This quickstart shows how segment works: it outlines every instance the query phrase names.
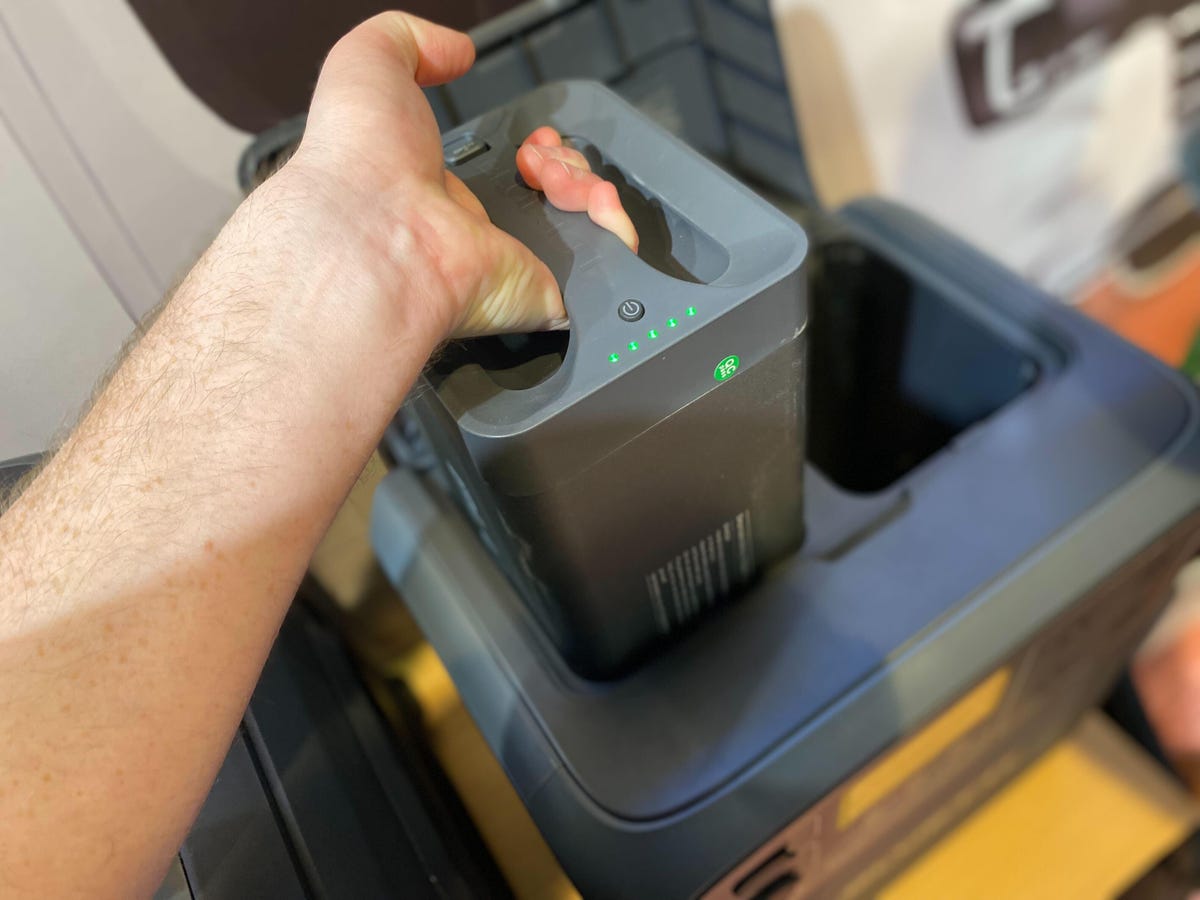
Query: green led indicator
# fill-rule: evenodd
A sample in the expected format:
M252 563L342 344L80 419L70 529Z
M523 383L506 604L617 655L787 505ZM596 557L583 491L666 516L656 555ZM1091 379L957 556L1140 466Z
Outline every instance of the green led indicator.
M630 341L628 344L628 349L631 351L637 351L639 344L635 341Z
M716 367L713 374L716 381L721 382L726 380L734 375L740 366L740 360L738 356L734 355L730 355L721 361Z
M689 317L693 317L697 315L697 308L693 306L689 306L686 311L686 315Z
M674 318L669 318L666 323L669 328L674 328L678 326L678 320Z
M647 337L652 340L657 339L659 335L658 331L654 329L650 329L647 334Z
M610 363L614 364L619 362L621 356L615 352L610 354L609 359Z

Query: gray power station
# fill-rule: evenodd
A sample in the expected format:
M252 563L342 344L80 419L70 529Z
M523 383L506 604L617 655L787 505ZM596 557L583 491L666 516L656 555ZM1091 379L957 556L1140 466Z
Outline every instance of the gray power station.
M430 446L425 465L396 468L377 490L372 539L383 566L449 670L466 705L561 864L585 898L768 900L868 896L1065 733L1105 692L1168 598L1177 568L1200 551L1200 402L1187 380L911 212L875 198L812 216L804 239L778 215L596 87L553 85L446 136L448 153L478 154L458 168L497 222L547 256L564 286L574 327L569 338L525 335L449 350L414 403ZM615 168L672 237L642 262L580 216L558 216L512 179L510 158L527 131L549 122ZM753 577L729 576L730 602L708 604L704 560L741 564ZM738 545L738 517L747 511L753 543ZM646 307L634 324L619 315L630 299ZM667 273L669 255L691 276ZM398 418L395 447L413 419ZM668 338L647 335L676 319Z

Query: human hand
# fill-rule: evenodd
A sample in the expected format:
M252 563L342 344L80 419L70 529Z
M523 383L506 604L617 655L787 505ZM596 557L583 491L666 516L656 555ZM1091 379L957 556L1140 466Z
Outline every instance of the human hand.
M589 163L582 153L564 145L561 135L550 126L543 126L529 135L518 150L517 163L522 177L531 188L544 191L549 201L561 210L575 212L586 212L595 224L614 233L635 254L638 250L639 239L632 222L622 205L615 185L601 179L591 171Z
M464 74L474 60L474 49L467 35L394 11L376 16L342 38L327 57L314 96L304 139L294 157L274 179L273 194L285 196L284 206L299 200L313 232L310 258L337 252L340 270L352 273L357 296L345 298L383 335L400 326L395 307L418 302L437 319L440 337L566 327L566 318L557 284L546 266L526 247L491 224L481 204L458 177L444 169L439 131L420 87L443 83ZM554 129L542 128L534 132L518 152L518 165L528 184L562 209L585 212L636 251L637 237L613 186L591 173L582 154L565 146Z

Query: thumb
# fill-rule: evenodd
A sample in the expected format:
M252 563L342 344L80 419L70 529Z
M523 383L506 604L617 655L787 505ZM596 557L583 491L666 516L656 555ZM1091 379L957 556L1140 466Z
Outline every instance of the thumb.
M474 61L474 47L468 35L407 13L391 11L381 13L363 22L341 38L330 51L322 70L322 79L344 84L343 74L353 72L351 82L362 88L372 88L385 95L403 75L422 86L441 84L465 74Z
M485 254L493 261L483 267L487 274L473 302L455 332L455 337L469 337L490 334L566 329L568 322L560 290L550 269L523 244L491 225L487 224L489 248Z
M467 35L401 12L384 12L360 24L337 42L325 60L312 100L305 138L312 145L362 152L365 144L402 156L417 173L431 178L439 173L442 166L439 136L427 103L419 87L446 82L467 72L474 60L474 46ZM415 127L418 122L429 127Z

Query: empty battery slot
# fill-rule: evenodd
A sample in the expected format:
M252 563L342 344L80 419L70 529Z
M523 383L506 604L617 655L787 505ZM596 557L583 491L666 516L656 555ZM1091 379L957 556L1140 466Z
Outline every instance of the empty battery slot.
M863 494L882 490L935 454L959 435L1019 396L1036 381L1040 369L1033 358L888 260L850 239L815 245L810 257L809 378L808 454L813 463L842 488Z

